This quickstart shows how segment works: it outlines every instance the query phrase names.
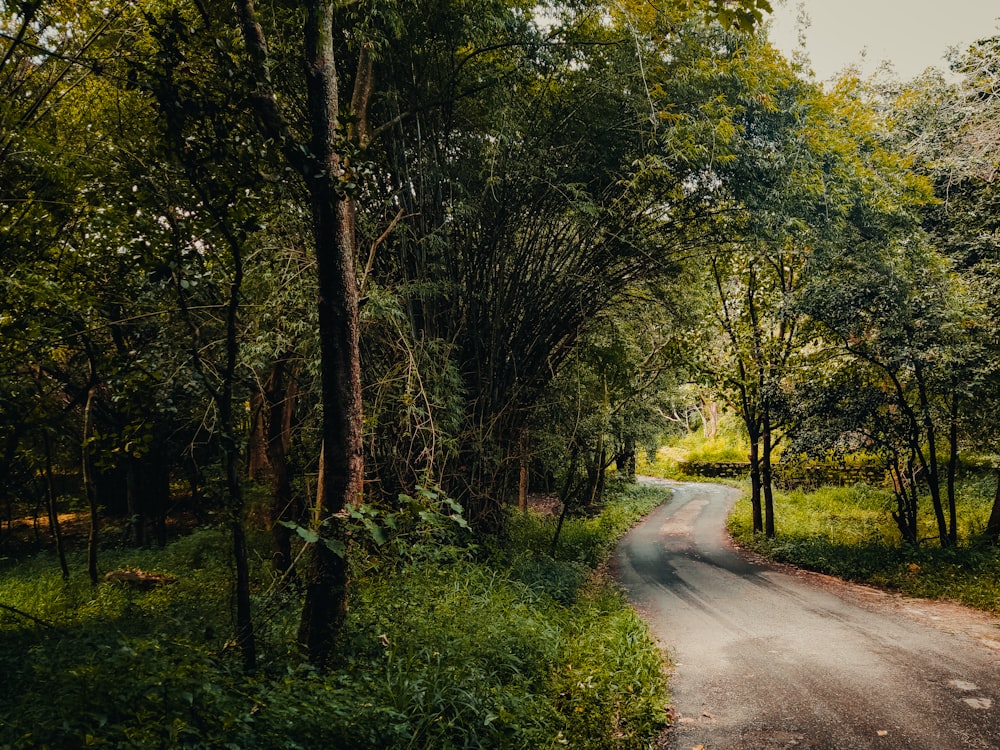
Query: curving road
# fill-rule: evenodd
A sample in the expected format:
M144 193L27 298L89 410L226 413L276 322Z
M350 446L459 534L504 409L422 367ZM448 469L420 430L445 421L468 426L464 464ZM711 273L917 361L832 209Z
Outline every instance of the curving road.
M772 748L916 748L921 749L1000 748L1000 621L950 604L910 600L813 574L753 561L733 548L725 532L725 518L739 492L724 486L645 480L675 487L673 497L623 538L616 557L618 578L673 660L674 727L664 739L663 747L679 750L766 750Z

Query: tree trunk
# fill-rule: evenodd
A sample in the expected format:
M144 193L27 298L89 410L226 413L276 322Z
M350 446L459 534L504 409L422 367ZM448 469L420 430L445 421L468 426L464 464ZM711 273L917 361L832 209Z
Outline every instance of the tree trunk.
M986 529L986 534L993 544L997 544L1000 539L1000 467L995 470L997 481L997 485L994 499Z
M631 436L627 436L624 440L622 452L616 458L616 469L620 475L630 482L635 481L636 475L636 453L637 451L635 439Z
M949 539L952 546L957 546L958 541L957 536L956 478L958 459L958 417L960 401L957 391L952 393L952 400L949 417L949 457L947 467L947 498L949 517Z
M323 408L323 483L317 499L317 518L327 521L335 543L347 544L337 517L348 505L360 503L363 487L362 418L358 316L358 294L355 264L355 207L349 195L339 191L338 185L345 172L338 151L339 78L335 59L334 1L315 0L309 4L306 25L306 46L309 120L312 128L312 151L323 171L308 180L312 212L312 226L317 260L319 335ZM346 557L333 552L321 542L314 547L306 584L306 597L298 634L313 663L321 666L328 661L346 615L348 572Z
M244 671L248 676L256 673L256 645L252 619L251 597L246 536L243 517L243 497L239 474L239 455L232 444L224 449L225 454L227 485L230 504L230 518L236 578L236 640L242 654Z
M571 452L570 464L568 470L565 482L560 496L560 500L562 505L560 514L553 537L550 550L550 555L555 559L558 541L568 510L573 482L575 477L579 454L579 446L574 443Z
M81 472L85 493L87 497L90 516L90 525L88 537L88 572L92 585L96 586L98 582L97 547L99 524L97 491L94 484L89 444L93 431L93 385L88 392L84 409L84 419L81 456Z
M167 542L167 534L166 517L171 498L170 483L170 465L164 452L155 450L145 457L151 476L148 483L149 495L147 508L152 524L152 530L157 546L161 548L165 547Z
M145 518L141 501L138 496L138 487L139 482L136 475L140 470L139 460L130 456L125 456L125 479L127 512L129 517L130 541L136 546L144 546L146 542L145 533Z
M242 247L238 240L231 239L230 247L234 273L229 288L226 315L226 358L219 389L214 393L221 429L220 441L223 453L228 500L228 511L232 537L235 570L236 640L242 654L244 672L250 676L256 672L256 641L253 627L248 555L244 523L245 505L240 469L240 451L233 411L235 377L240 345L238 318L243 277L244 273Z
M13 499L8 487L8 480L19 440L21 429L21 425L14 425L9 429L6 438L2 461L0 465L0 492L3 496L4 500L5 517L8 532L12 529L13 506Z
M521 455L519 467L518 498L518 508L522 513L526 513L528 509L528 502L527 498L528 492L528 485L529 469L526 456Z
M761 459L761 483L763 495L764 513L764 532L767 538L774 538L776 533L775 528L772 467L771 461L773 446L771 436L769 417L765 417L764 423L763 444Z
M45 462L45 475L48 506L49 523L62 573L63 580L68 580L70 575L65 553L64 545L58 516L57 499L57 494L53 475L52 464L51 446L48 430L43 429L42 433Z
M289 351L275 362L261 398L261 418L264 440L264 451L272 487L272 500L270 516L272 544L272 563L279 574L285 576L289 571L291 563L291 529L283 525L283 521L298 521L301 515L293 493L287 457L291 439L291 424L296 396L295 379L289 370L293 354Z
M762 533L764 529L761 495L761 485L762 487L759 452L760 448L757 437L751 437L749 460L750 464L751 498L753 525L754 534Z
M919 429L915 430L914 449L917 453L922 465L921 467L926 475L938 531L939 540L942 547L952 546L950 536L942 502L936 440L937 436L926 386L924 380L922 367L916 363L914 372L917 383L921 409L923 429L923 438L927 445L928 455L926 461L921 450Z
M591 462L587 466L588 483L586 493L586 503L589 507L597 502L601 481L604 471L604 461L605 457L603 432L598 436L598 444L593 454Z
M308 120L311 132L309 147L295 141L279 108L271 85L267 45L252 0L236 0L239 20L259 94L254 100L265 130L280 143L291 166L303 177L310 199L318 281L318 307L322 408L322 454L320 472L323 477L317 496L315 518L327 526L322 530L328 543L347 546L338 515L350 504L360 502L363 487L362 416L358 335L358 292L355 264L355 209L347 184L353 181L340 158L339 79L336 54L337 36L341 31L334 22L335 9L342 4L333 0L309 0L306 5L304 28ZM346 614L348 573L346 558L322 543L314 545L306 579L306 595L298 636L314 664L323 665L329 659ZM357 143L365 139L367 103L372 91L371 58L366 51L360 55L355 90L350 107L354 115L348 136Z
M909 537L914 545L918 545L920 541L918 523L919 485L917 477L917 466L915 460L911 457L908 462L907 471L907 475L909 480L906 485L907 493L905 496L907 504L907 514L909 525Z
M719 421L719 407L718 402L713 399L708 399L702 398L702 405L703 436L707 439L713 439L717 436Z
M247 472L250 479L254 481L262 481L270 474L270 467L267 455L267 430L268 408L265 391L251 393L250 400L251 424L247 446Z

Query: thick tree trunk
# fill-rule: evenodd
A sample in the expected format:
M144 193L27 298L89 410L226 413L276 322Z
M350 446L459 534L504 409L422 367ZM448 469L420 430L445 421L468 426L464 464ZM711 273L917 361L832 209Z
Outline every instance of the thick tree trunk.
M323 171L309 180L318 280L318 309L323 409L323 475L316 516L326 522L335 542L346 543L338 518L346 507L361 501L363 477L362 422L357 281L355 263L355 211L352 198L337 187L345 173L338 150L338 107L340 82L335 62L334 1L315 0L309 4L306 25L306 49L309 117L312 128L312 151ZM315 544L306 580L306 598L298 635L314 664L323 665L329 660L346 615L348 572L345 554L335 554L324 543Z
M718 402L713 399L708 399L702 398L702 406L701 410L702 416L702 423L703 436L707 439L713 439L717 436L719 421L719 407Z
M606 470L609 465L606 448L602 448L600 459L600 467L597 486L593 502L602 503L603 501L606 484Z
M250 400L251 424L248 438L247 449L247 472L250 479L254 481L264 481L270 473L270 467L267 455L267 431L268 407L264 391L251 393Z
M619 471L623 474L624 477L630 481L635 481L636 475L637 448L635 439L631 436L625 438L622 463L619 467Z
M323 448L315 518L327 524L322 533L333 546L347 544L339 522L340 513L350 504L361 502L363 477L361 388L358 337L358 292L355 263L355 211L350 193L352 180L340 158L339 87L341 83L337 68L335 11L341 4L332 0L310 0L306 4L304 31L308 119L312 135L307 149L295 141L279 108L271 85L267 46L252 0L236 0L239 19L259 94L254 100L266 131L280 143L291 165L303 176L310 198L318 280L318 310L323 410L321 435ZM321 542L315 545L306 578L306 597L298 634L313 663L321 666L328 661L345 617L348 579L346 558ZM361 143L367 136L367 108L372 86L370 58L367 51L361 53L351 109L356 116L348 136Z

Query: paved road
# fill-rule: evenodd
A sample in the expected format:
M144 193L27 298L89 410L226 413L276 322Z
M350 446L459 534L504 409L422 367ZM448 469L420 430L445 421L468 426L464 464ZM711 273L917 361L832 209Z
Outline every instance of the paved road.
M788 748L915 748L933 750L1000 747L1000 621L950 605L909 600L820 576L755 562L733 549L724 532L725 518L738 493L730 488L706 484L677 484L673 498L627 535L617 551L618 576L675 663L672 681L675 725L664 742L666 748L718 750Z

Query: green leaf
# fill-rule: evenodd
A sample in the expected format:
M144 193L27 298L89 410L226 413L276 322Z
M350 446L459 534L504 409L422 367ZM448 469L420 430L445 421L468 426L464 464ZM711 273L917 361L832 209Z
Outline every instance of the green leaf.
M385 531L377 525L373 524L369 529L369 530L373 539L378 546L386 544L387 538Z
M322 542L328 549L342 559L346 556L346 546L344 542L334 539L323 539Z
M300 526L295 526L295 531L302 539L311 544L318 542L320 538L319 534L313 530Z

